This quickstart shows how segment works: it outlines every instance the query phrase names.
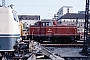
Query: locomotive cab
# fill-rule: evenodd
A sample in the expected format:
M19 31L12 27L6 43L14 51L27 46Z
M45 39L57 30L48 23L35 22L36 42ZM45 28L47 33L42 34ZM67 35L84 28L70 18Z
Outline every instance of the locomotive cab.
M36 23L35 22L35 26L53 26L54 25L52 21L48 22L50 21L44 22L46 21L40 21Z
M16 11L10 7L0 7L0 22L1 20L0 25L1 25L0 28L0 51L14 51L13 47L15 44L18 38L20 38L19 24L19 22L18 15Z

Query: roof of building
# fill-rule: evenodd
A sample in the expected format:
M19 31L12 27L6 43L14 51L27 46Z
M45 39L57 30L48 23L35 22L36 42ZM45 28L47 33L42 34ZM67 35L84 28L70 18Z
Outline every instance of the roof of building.
M54 20L52 19L41 19L41 22L52 22Z
M19 16L19 20L40 20L40 15L19 15L18 18Z
M68 8L74 8L71 6L62 6Z
M85 14L72 13L67 13L60 18L61 19L85 19ZM90 20L90 17L89 18Z

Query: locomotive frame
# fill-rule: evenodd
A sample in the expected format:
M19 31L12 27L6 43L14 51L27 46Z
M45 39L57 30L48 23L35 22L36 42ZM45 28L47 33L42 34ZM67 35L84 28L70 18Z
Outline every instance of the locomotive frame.
M33 39L41 43L47 43L45 42L54 43L68 43L75 42L75 40L79 40L80 38L78 33L77 32L77 27L74 25L57 25L56 21L52 22L54 21L48 22L40 22L42 21L39 22L35 25L34 26L30 26L30 28L28 38Z

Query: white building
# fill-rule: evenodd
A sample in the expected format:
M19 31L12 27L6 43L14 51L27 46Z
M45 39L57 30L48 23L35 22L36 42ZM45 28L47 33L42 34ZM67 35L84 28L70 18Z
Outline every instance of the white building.
M58 19L62 16L67 13L72 13L73 11L73 7L71 6L64 6L60 8L57 13L58 17Z
M23 23L25 28L26 27L30 27L28 26L33 25L40 20L40 15L19 15L19 21L20 19Z
M72 13L68 13L64 15L58 20L60 24L69 25L76 25L77 27L77 31L80 35L80 39L83 40L84 38L84 26L85 18L85 14ZM90 20L90 17L89 18Z

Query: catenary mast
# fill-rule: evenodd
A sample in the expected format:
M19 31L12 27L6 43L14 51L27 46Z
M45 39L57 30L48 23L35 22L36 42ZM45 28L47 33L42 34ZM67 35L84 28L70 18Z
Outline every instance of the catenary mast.
M90 35L89 37L89 14L90 8L89 10L90 0L86 0L85 15L85 19L84 28L84 46L82 52L83 53L86 55L88 55L90 53L88 49L89 47L88 46L88 42L90 42L89 39Z

